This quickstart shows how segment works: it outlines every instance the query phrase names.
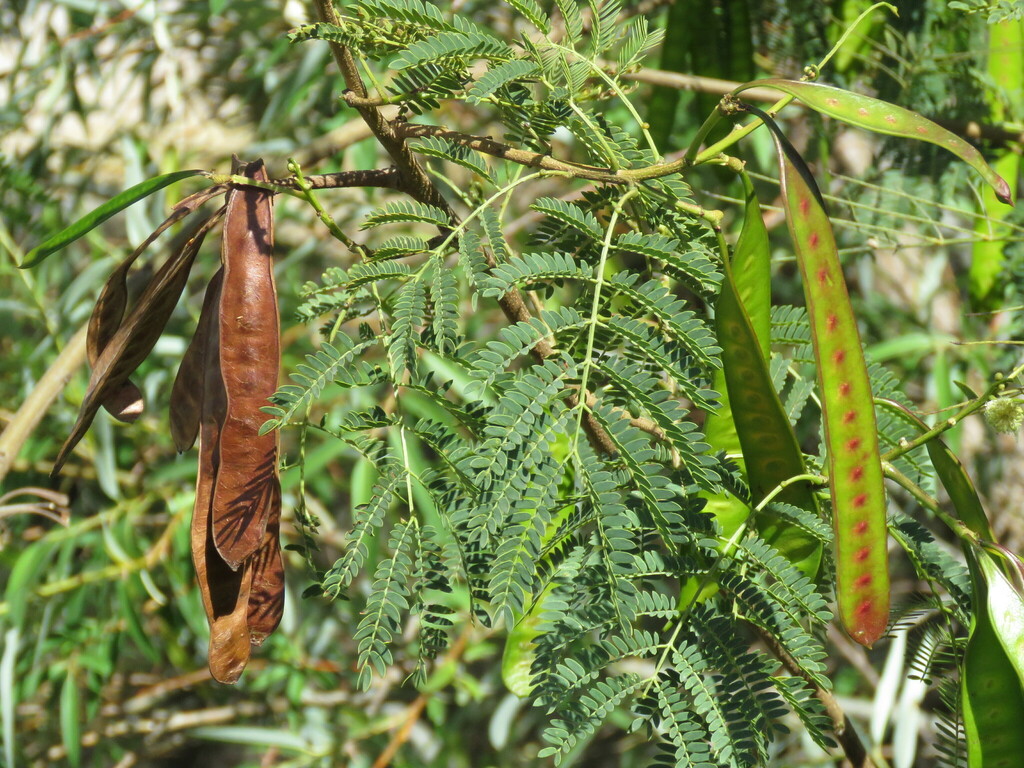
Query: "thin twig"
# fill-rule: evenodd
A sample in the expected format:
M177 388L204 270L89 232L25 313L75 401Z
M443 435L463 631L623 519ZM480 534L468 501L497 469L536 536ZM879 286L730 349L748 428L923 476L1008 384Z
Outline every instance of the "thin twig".
M407 741L413 728L424 710L429 695L423 692L407 708L404 720L399 728L395 730L389 742L374 762L371 768L387 768L400 747ZM468 643L472 625L468 625L455 641L439 666L455 661L462 655Z
M41 378L0 435L0 484L5 477L22 447L52 403L60 394L72 376L86 360L86 346L87 326L83 325L70 340L47 371Z
M404 138L415 138L427 136L443 138L476 151L525 166L569 175L575 178L618 184L628 183L629 179L607 168L577 164L558 160L550 155L516 148L485 136L479 136L455 131L442 126L406 123L397 126L397 133Z
M693 165L684 157L671 161L634 168L615 169L579 164L558 160L549 155L516 148L485 136L480 136L454 131L445 127L421 124L402 123L396 127L397 134L407 138L426 136L439 137L474 150L529 167L538 168L580 179L612 184L634 184L684 172ZM736 158L716 155L715 162L727 165L735 170L742 170L742 163Z
M305 180L310 188L315 190L360 187L373 187L399 189L401 178L397 168L391 167L384 169L371 169L351 170L328 174L306 175ZM297 180L292 178L274 180L274 184L299 188Z
M730 93L742 83L721 79L649 68L644 68L633 72L625 72L620 75L622 79L681 90L694 91L722 96ZM779 97L779 92L770 88L754 87L743 92L743 97L750 100L774 103Z

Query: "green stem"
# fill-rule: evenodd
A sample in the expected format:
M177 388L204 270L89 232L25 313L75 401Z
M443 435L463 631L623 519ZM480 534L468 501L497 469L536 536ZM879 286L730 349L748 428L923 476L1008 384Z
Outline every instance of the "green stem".
M897 483L910 493L920 504L934 513L959 538L970 545L976 546L980 544L979 537L961 521L942 510L935 498L930 495L888 462L883 461L882 466L885 476Z
M315 193L303 174L300 164L293 158L288 159L288 169L294 176L299 193L291 192L295 195L308 201L320 220L334 237L345 245L349 250L363 258L367 258L367 253L365 247L357 243L345 234L323 207Z
M911 441L901 441L900 445L892 449L881 456L882 463L891 462L912 450L923 445L956 425L966 417L980 410L989 400L993 398L1000 388L1005 385L1005 380L1000 379L992 383L980 397L967 403L951 417L941 422Z
M614 206L607 226L598 264L596 270L596 282L588 326L588 334L579 391L585 395L579 398L577 422L570 451L578 460L578 439L582 427L583 415L586 408L586 395L592 363L592 358L598 320L598 311L603 287L605 267L616 225L626 202L639 192L634 187L623 195Z
M554 48L577 57L589 64L591 68L605 83L622 103L640 128L645 140L655 157L659 158L660 154L645 122L619 85L618 82L593 61L583 56L573 49L564 47L556 44L551 44Z
M894 15L899 16L897 7L887 2L876 2L860 14L854 22L847 28L833 47L817 65L818 70L822 69L841 48L862 22L875 11L883 7L888 8Z
M723 116L719 103L702 124L691 142L684 155L683 160L689 165L695 164L696 159L700 148L708 135L720 121Z
M735 129L727 136L698 154L699 143L696 148L692 144L686 153L692 165L699 165L715 157L757 129L762 123L761 119L756 119L741 128ZM812 79L828 63L863 20L880 7L886 7L898 16L897 8L886 1L874 4L863 12L858 17L846 30L834 46L817 65L810 67L805 79ZM793 101L793 97L785 96L766 111L772 118L783 108ZM705 135L717 123L719 111L717 107L701 129L705 134L697 136L702 142ZM735 89L731 95L736 95Z

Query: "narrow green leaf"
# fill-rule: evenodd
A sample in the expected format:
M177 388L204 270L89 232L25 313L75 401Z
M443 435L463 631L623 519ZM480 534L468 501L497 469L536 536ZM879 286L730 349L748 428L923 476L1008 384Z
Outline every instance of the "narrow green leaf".
M9 622L13 626L21 630L25 621L28 601L35 595L36 581L40 578L44 567L49 563L55 547L54 543L44 538L24 549L19 555L9 573L5 591L5 599L8 605Z
M29 251L20 267L27 268L35 266L54 253L62 249L111 217L142 199L175 182L205 172L197 169L165 174L151 178L128 189L111 199L63 230Z
M74 768L81 764L81 740L79 714L79 695L74 663L70 664L61 689L59 705L59 717L62 742L66 751L68 763Z
M869 647L884 633L888 618L889 582L886 543L886 505L872 393L857 326L839 261L835 238L816 183L805 164L768 115L756 108L748 107L770 127L779 157L783 206L802 276L820 388L835 536L837 596L842 623L854 640Z
M943 147L973 167L992 187L1000 201L1012 205L1011 191L1007 182L988 165L979 151L965 140L915 112L868 96L825 85L779 79L766 79L746 83L735 90L735 95L751 87L770 87L797 98L812 109L833 118L861 128L883 134L925 141Z
M144 603L133 580L126 580L117 582L117 595L119 612L124 620L127 633L134 641L136 646L151 663L156 665L161 662L162 656L143 626L140 609Z

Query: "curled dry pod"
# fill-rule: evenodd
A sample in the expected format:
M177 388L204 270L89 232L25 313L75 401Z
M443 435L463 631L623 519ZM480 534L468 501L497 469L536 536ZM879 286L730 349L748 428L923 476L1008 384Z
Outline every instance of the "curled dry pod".
M223 269L216 272L208 285L196 330L190 343L184 354L172 387L169 406L169 417L172 439L179 453L188 450L195 442L200 427L206 349L210 335L216 324Z
M747 83L734 90L734 95L754 86L773 88L796 98L812 109L833 118L870 131L911 139L917 139L938 145L948 150L975 169L993 189L998 199L1007 204L1012 204L1011 192L1008 183L988 165L979 151L965 140L915 112L868 96L820 84L779 79L767 79Z
M164 231L196 210L203 204L223 191L223 186L217 185L189 196L174 206L170 215L130 254L117 266L104 285L89 320L87 335L87 355L90 367L95 368L102 352L110 342L121 324L128 301L127 275L131 267L137 259ZM144 406L142 393L133 382L127 380L103 402L102 406L116 419L126 422L133 422L142 413Z
M183 290L196 255L207 233L220 219L223 208L206 220L180 250L167 259L146 287L138 301L118 328L100 354L93 369L77 421L57 457L51 475L57 475L72 450L87 430L101 405L122 391L123 385L152 349L162 332Z
M217 549L230 567L237 568L262 545L267 525L280 506L280 486L278 476L278 432L258 433L267 416L260 410L277 388L280 359L280 334L277 299L273 273L272 193L257 187L236 186L229 191L222 246L224 278L219 306L220 368L227 398L227 410L220 437L221 467L214 493L212 527ZM268 178L263 162L259 159L241 169L242 174L264 182Z
M250 643L247 625L248 600L253 569L246 565L237 570L230 569L219 555L213 542L211 520L212 502L220 465L218 446L221 426L226 412L226 399L219 369L217 319L215 313L206 335L202 358L202 380L196 384L201 388L201 420L199 432L199 460L196 495L191 528L191 544L193 561L204 607L210 627L209 665L213 678L222 683L233 683L238 680L249 659ZM214 281L209 291L215 303L220 284Z
M822 418L828 457L830 494L832 499L838 605L843 626L854 640L869 647L883 634L888 621L889 587L887 552L886 504L872 393L855 318L838 257L834 235L819 191L805 163L768 115L757 108L747 107L770 127L779 159L783 205L801 274L810 323L822 406Z

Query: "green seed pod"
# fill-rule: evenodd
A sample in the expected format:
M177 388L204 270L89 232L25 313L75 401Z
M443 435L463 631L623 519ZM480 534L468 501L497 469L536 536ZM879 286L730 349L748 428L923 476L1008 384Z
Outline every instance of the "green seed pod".
M994 630L1018 678L1018 684L1024 684L1024 601L1021 594L990 556L983 554L977 558L987 586L987 604Z
M961 683L965 737L967 744L969 768L1014 768L1019 765L1024 749L1024 730L1019 726L1024 720L1024 690L995 629L984 580L975 576L979 569L976 563L972 569L976 607L964 659ZM988 560L987 556L981 555L982 562Z
M757 504L778 485L789 478L806 473L802 453L784 408L774 388L767 363L770 323L770 268L768 242L757 199L749 179L744 175L746 202L744 225L732 259L724 264L725 276L715 309L716 330L723 366L716 379L716 384L723 393L722 407L711 418L705 435L713 447L731 452L741 450L753 504ZM820 564L821 550L818 541L796 527L764 512L757 522L762 534L806 574L814 577ZM776 498L811 511L817 511L815 495L806 484L793 484ZM722 511L738 522L747 516L745 504L740 517L728 507Z
M833 118L870 131L929 142L945 148L977 170L1004 204L1012 204L1011 192L1008 183L988 165L978 150L963 139L920 115L904 108L864 95L820 84L779 79L768 79L748 82L733 91L736 95L751 87L771 87L796 98L812 109Z
M1024 733L1019 726L1024 720L1024 690L1020 674L1000 635L1000 631L1019 646L1024 637L1024 603L988 554L964 543L964 551L971 575L973 598L973 615L961 675L961 689L969 768L1010 768L1017 765L1024 750ZM948 494L959 519L982 540L991 541L992 531L974 485L960 461L940 439L934 438L926 444L936 474ZM900 403L882 399L883 404L900 412L926 431L928 426ZM1002 630L998 630L996 617L1006 615L998 621L1010 624ZM1021 662L1019 651L1016 655L1018 668Z
M822 404L822 415L827 451L835 537L837 595L841 620L848 633L858 642L870 647L883 633L888 620L889 582L886 543L886 505L872 394L857 327L839 260L834 235L817 186L803 161L768 115L753 107L747 108L766 122L772 132L778 152L784 210L801 273L810 322Z

